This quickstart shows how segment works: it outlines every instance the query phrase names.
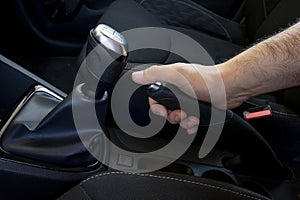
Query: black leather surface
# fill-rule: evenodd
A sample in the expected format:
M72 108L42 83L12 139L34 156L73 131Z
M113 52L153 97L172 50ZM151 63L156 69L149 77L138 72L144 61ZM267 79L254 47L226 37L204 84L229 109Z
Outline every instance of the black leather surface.
M31 122L16 119L8 128L2 137L1 144L4 150L12 154L18 155L23 157L28 158L48 164L60 167L86 167L96 162L95 158L88 152L80 139L75 126L72 113L72 105L84 107L89 102L79 98L74 98L73 101L70 95L61 103L52 110L46 117L33 119L33 117ZM41 98L39 102L35 104L35 109L32 113L41 111L45 106L48 107L52 104L48 102L43 106ZM85 134L93 136L97 134L91 126L90 129L85 130ZM101 149L101 140L99 140L97 144ZM105 116L105 110L98 109L103 112L103 116Z

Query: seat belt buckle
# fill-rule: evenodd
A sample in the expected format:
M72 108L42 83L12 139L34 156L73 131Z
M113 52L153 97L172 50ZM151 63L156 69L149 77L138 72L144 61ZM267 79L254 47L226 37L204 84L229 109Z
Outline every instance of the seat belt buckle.
M260 118L271 117L272 115L272 111L270 105L263 105L265 106L260 106L252 108L249 109L244 111L243 114L245 120L259 119Z

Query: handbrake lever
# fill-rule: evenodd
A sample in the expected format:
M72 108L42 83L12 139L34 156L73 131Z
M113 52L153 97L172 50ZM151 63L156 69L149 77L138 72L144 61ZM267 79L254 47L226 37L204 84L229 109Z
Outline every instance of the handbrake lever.
M205 129L210 126L217 127L223 127L222 123L224 123L223 140L227 143L229 139L229 143L242 153L242 169L261 173L261 175L268 177L274 177L274 173L279 178L288 178L288 175L285 169L269 145L260 134L245 121L230 110L223 111L216 108L205 102L198 101L199 110L192 108L196 108L193 106L181 107L179 101L184 105L194 105L196 100L182 92L174 86L167 84L157 82L147 87L146 91L148 96L170 110L182 109L189 115L200 117L200 123L198 132L202 133L201 129ZM217 136L215 131L207 132L203 140L198 156L200 158L205 157L213 148L221 135L221 131ZM221 118L213 123L211 121L215 114L216 115L223 116L225 111L225 118ZM251 150L251 144L255 144L256 148ZM272 165L272 170L268 167ZM258 161L262 161L258 165ZM230 140L234 138L231 142Z
M194 115L198 116L200 113L195 109L191 108L192 105L195 105L196 100L177 89L176 87L170 84L163 83L159 82L157 82L147 87L147 92L148 96L159 103L164 106L168 109L172 111L176 110L181 108L180 102L184 104L185 106L185 112L190 115Z

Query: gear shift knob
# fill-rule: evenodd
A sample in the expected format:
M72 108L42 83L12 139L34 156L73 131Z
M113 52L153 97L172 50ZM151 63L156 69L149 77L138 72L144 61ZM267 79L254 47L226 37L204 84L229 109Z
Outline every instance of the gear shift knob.
M113 86L123 70L126 64L127 52L127 43L124 37L118 32L112 28L103 24L99 24L96 28L91 30L88 38L88 42L86 52L86 60L84 72L84 81L85 83L84 90L86 94L91 96L95 95L95 98L98 99L102 97L105 92L111 90Z
M100 44L107 48L109 50L110 50L120 56L123 56L123 58L127 57L127 54L126 49L127 43L124 37L118 32L112 28L107 25L101 24L99 24L95 29L91 30L90 35L91 38L92 36L95 40L92 40L92 45L96 45ZM96 39L96 41L98 44L93 44L94 42Z
M106 91L109 93L118 79L125 66L127 54L126 49L126 42L122 35L113 29L105 25L101 24L91 31L88 39L87 48L81 53L88 54L80 69L78 84L70 95L54 108L52 106L58 100L52 100L50 95L39 95L36 100L33 100L28 109L35 107L37 116L41 116L40 112L51 107L51 111L46 116L41 118L37 117L33 120L29 120L31 124L36 124L36 128L29 128L30 126L26 124L28 121L26 117L22 120L16 120L11 128L7 129L1 140L1 148L13 155L18 155L27 159L31 159L33 163L39 165L43 162L46 167L50 164L58 167L67 168L86 167L94 165L98 161L89 153L92 152L100 158L104 158L107 145L102 138L102 131L106 130L105 124L107 115L106 115L108 104L108 95L104 95ZM76 116L83 117L90 116L90 112L85 112L90 107L96 107L97 113L100 113L98 120L103 130L94 131L98 128L89 123L87 127L80 129L76 126L74 118L74 107L77 112ZM82 138L86 138L88 145L84 146ZM82 115L77 113L84 110ZM96 101L89 97L96 97ZM51 101L49 106L47 101Z

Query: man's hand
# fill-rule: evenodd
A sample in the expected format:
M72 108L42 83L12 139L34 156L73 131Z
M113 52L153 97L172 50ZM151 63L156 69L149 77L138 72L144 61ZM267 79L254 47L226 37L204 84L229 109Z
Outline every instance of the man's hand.
M143 84L151 84L157 82L163 82L173 84L188 95L192 96L196 94L196 98L202 101L211 102L217 107L226 109L234 108L240 105L246 100L251 97L273 91L300 85L300 36L300 21L298 23L284 31L257 44L224 63L214 66L204 66L197 64L191 64L177 63L169 65L153 66L143 71L133 73L132 78L136 83ZM187 116L185 112L180 110L168 111L165 107L150 99L149 101L152 111L157 114L164 116L172 123L180 123L181 126L187 129L189 133L195 133L200 120L192 116ZM225 93L220 92L220 85L225 87Z
M176 64L153 66L143 71L133 73L132 78L134 82L144 85L159 82L169 83L174 85L187 94L191 96L194 94L196 94L197 99L207 102L211 102L210 99L210 94L208 90L207 84L214 84L216 77L217 70L212 66L205 66L194 64L174 63ZM197 131L199 123L199 119L194 116L189 116L182 110L177 110L171 111L162 105L150 98L149 97L149 102L151 110L153 113L167 118L168 121L173 124L179 124L186 129L189 134L193 134ZM188 82L190 86L187 85L187 80ZM205 75L205 79L203 78ZM181 76L177 75L180 74Z

